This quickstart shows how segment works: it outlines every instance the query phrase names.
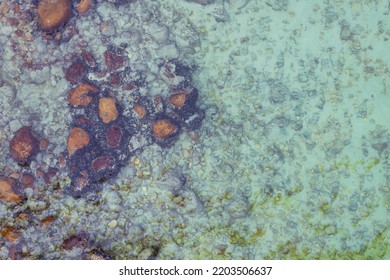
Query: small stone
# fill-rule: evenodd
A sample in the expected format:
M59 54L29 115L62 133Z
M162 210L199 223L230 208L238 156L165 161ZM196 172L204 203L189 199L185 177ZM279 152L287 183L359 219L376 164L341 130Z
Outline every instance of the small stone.
M173 123L166 119L158 119L160 120L156 120L152 125L152 131L155 137L161 140L162 140L174 134L177 130L177 126L173 124Z
M114 148L118 147L121 141L123 134L121 127L120 127L116 125L111 125L107 131L106 139L107 143L107 144L110 148Z
M12 187L13 183L14 182L10 179L6 178L2 178L1 180L0 178L0 201L7 203L18 203L21 201L21 197L13 191Z
M90 140L88 133L81 128L76 127L71 130L67 142L68 155L70 157L78 150L82 148L88 144Z
M86 75L87 73L87 66L79 59L75 61L66 69L65 74L65 76L66 80L74 84L81 82Z
M113 228L115 228L117 226L118 222L115 220L113 220L108 223L108 227Z
M96 60L92 54L91 53L84 50L83 49L81 56L82 54L82 58L84 62L87 66L91 68L95 68L97 65Z
M86 15L92 6L92 0L80 0L80 2L77 6L76 8L79 14L82 15Z
M44 181L46 184L50 184L51 183L53 178L57 175L58 171L58 169L56 168L50 167L46 173L44 175Z
M105 50L104 57L106 66L109 71L114 71L124 66L124 57L113 52L109 50L107 50L106 52Z
M11 155L16 162L21 165L29 164L33 157L35 157L39 150L39 143L38 139L34 136L30 127L25 126L16 131L14 136L10 142L10 147Z
M67 22L70 16L71 12L71 8L69 0L40 0L37 9L39 22L42 30L50 32L55 30L60 27Z
M48 139L44 138L42 138L39 144L39 149L42 151L47 150L48 147L50 143Z
M21 182L24 187L32 187L34 185L35 179L33 175L31 174L23 174L21 178Z
M21 233L14 228L12 227L5 227L0 231L0 235L7 241L11 243L15 243L19 241L21 237Z
M27 204L30 210L34 212L39 212L45 210L48 206L48 204L44 201L42 201L28 200Z
M70 91L68 95L68 100L70 104L76 107L81 106L86 106L92 101L92 97L90 95L91 92L95 93L97 92L97 88L95 86L85 83L79 85L75 88Z
M351 31L350 30L348 27L349 26L342 26L340 33L340 39L345 41L351 39L352 35Z
M15 119L15 120L10 121L9 126L11 131L13 132L18 131L16 130L22 126L22 125L19 120Z
M139 105L135 105L133 108L134 112L136 113L139 118L143 118L146 114L147 112L144 106Z
M109 156L101 156L103 157L99 157L93 160L92 165L92 167L95 172L99 172L111 169L113 169L115 165L115 161L113 157Z
M40 222L43 227L47 228L51 226L54 222L56 219L56 217L54 216L48 216L44 218L40 221Z
M99 100L99 115L102 121L106 124L116 120L118 117L118 111L116 107L116 103L114 98L112 98L104 97Z

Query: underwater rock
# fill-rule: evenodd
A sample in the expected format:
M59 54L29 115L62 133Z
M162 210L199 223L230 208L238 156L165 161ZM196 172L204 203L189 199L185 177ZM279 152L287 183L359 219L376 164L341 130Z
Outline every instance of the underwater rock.
M34 135L30 127L25 126L16 131L14 136L10 142L10 149L12 158L20 165L28 165L34 157L35 157L39 150L39 141Z
M8 178L0 178L0 201L4 202L5 203L11 203L15 204L20 202L21 200L21 196L16 193L13 189L14 182L12 179Z
M179 134L180 128L177 124L174 123L174 121L165 116L160 116L153 122L151 127L154 138L157 143L165 147L171 145L177 138Z
M97 91L96 87L92 85L86 83L82 83L75 88L70 91L68 95L68 100L71 105L76 107L81 106L85 106L89 104L92 100L92 98L89 93L96 93Z
M81 128L77 127L71 129L67 142L68 157L69 156L70 157L78 150L82 148L87 145L90 141L90 138L87 132Z
M73 248L77 248L86 247L88 243L88 235L85 233L83 232L76 235L73 235L64 240L62 245L63 249L67 250L68 251L72 250Z
M128 159L148 145L155 143L164 148L172 146L179 137L183 127L189 131L199 128L204 117L204 111L196 107L198 91L191 83L191 68L175 60L167 61L160 65L160 72L170 89L164 96L158 95L153 98L140 94L140 89L146 86L141 73L135 74L128 68L123 69L125 61L119 50L112 46L104 54L104 63L109 72L99 72L101 68L96 65L93 56L86 52L82 52L82 58L76 58L66 72L71 83L80 82L80 72L84 81L68 93L68 100L72 108L83 108L76 112L68 139L68 160L67 165L72 183L66 188L65 192L75 197L79 197L90 191L95 191L102 188L102 183L118 174L122 166L126 164ZM132 97L128 108L123 108L123 104L116 96L116 92L122 89L131 91ZM85 60L92 62L93 68L86 65ZM88 78L95 77L93 84ZM112 80L113 77L117 77L115 84Z
M117 125L111 125L108 129L106 134L107 144L110 148L114 148L118 147L122 139L123 133L121 127Z
M117 50L106 50L104 54L105 65L109 71L114 71L119 69L123 67L125 62L125 57L121 55L119 51Z
M85 77L87 73L87 67L82 60L79 59L75 61L66 69L65 74L65 79L74 84L80 83Z
M39 23L42 30L48 32L54 31L59 28L67 22L70 16L71 12L71 5L69 0L40 0L37 7Z
M118 117L118 111L116 106L116 102L114 98L104 97L99 100L99 116L103 122L107 124L111 122L116 120Z
M80 2L76 7L76 9L79 14L83 16L86 15L92 6L92 0L80 0Z
M214 0L187 0L187 1L196 3L204 5L206 5L210 4L214 2Z
M20 231L17 230L13 227L9 226L4 228L0 231L0 235L7 241L11 243L16 243L20 240L21 236L21 235Z
M32 174L28 173L23 173L25 174L22 174L20 181L22 185L22 186L26 187L30 187L30 188L34 186L35 178Z

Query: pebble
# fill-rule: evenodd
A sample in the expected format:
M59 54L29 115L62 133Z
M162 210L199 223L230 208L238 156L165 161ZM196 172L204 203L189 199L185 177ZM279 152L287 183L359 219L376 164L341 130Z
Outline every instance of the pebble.
M71 6L69 0L40 0L38 4L38 8L37 9L38 13L38 17L41 28L45 31L53 31L68 21L71 13Z
M114 98L104 97L99 100L99 115L102 121L106 124L116 120L118 117L118 111L116 107L115 100Z
M86 83L82 83L75 88L70 91L68 95L68 100L70 104L76 107L81 106L85 106L89 104L92 100L92 97L88 94L91 92L95 93L97 92L97 88L92 85Z
M71 130L67 142L68 155L71 156L78 150L82 148L88 144L90 140L90 138L87 132L86 132L81 128L76 127Z
M79 14L84 16L85 15L87 14L90 9L92 5L92 0L81 0L79 4L78 4L76 8Z
M24 126L17 130L14 136L10 142L10 150L12 158L19 164L23 165L25 164L29 164L33 157L35 157L39 150L39 141L34 135L31 128L26 126Z
M21 201L21 197L12 190L12 180L7 178L4 178L0 179L0 201L7 203L17 203Z
M152 125L152 131L155 137L161 140L162 140L169 136L173 134L177 131L177 128L173 123L166 119L159 119L161 120L156 120Z
M21 236L21 233L14 228L12 227L6 227L0 231L1 236L6 240L9 242L14 243L18 242Z

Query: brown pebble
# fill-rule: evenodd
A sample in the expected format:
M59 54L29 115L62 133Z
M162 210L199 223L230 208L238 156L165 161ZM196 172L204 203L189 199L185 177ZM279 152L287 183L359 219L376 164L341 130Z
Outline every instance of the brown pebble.
M121 141L123 134L121 127L120 127L116 125L112 125L108 128L106 136L107 145L111 148L115 148L118 147Z
M10 144L11 155L17 163L22 165L30 163L33 157L38 153L39 149L39 143L38 139L34 136L32 131L30 127L25 126L17 130L13 138L11 139Z
M21 178L21 181L20 181L24 187L32 187L34 185L35 179L33 175L31 174L23 174Z
M184 91L182 92L174 93L168 97L169 102L177 108L182 108L185 104L188 94L189 93Z
M20 175L20 173L16 172L12 172L14 173L11 173L8 177L16 180L19 179Z
M118 111L116 107L115 100L116 99L112 98L104 97L99 100L99 115L103 122L106 123L106 124L116 120L118 116Z
M21 201L21 197L13 191L12 187L13 185L13 180L8 178L1 178L0 181L0 199L2 202L11 203L18 203Z
M106 50L104 54L105 63L108 70L110 71L114 71L124 66L124 57L113 52L109 50Z
M82 148L88 144L90 140L88 133L81 128L75 127L70 132L67 142L68 155L70 157L78 150Z
M60 27L67 22L70 16L71 10L70 0L40 0L37 9L39 22L42 30L50 32L55 30Z
M81 82L87 73L87 66L79 59L75 61L66 69L65 74L65 79L74 84Z
M161 119L154 121L152 125L152 131L155 137L158 139L162 140L169 136L173 135L177 130L177 126L173 124L173 123L166 119Z
M144 106L140 105L135 105L133 108L134 112L136 113L138 117L143 118L146 114L147 112Z
M14 228L12 227L4 227L0 232L1 236L7 241L13 243L14 243L18 242L21 236L21 233Z
M52 180L56 175L58 171L58 169L56 168L51 167L44 175L44 181L46 184L50 184Z
M76 247L81 248L81 247L85 247L87 245L87 241L88 237L85 233L80 233L76 235L73 235L63 241L63 248L66 250L71 250Z
M40 221L42 226L48 228L46 227L50 227L53 224L56 219L56 217L54 216L48 216L44 218Z
M47 150L48 147L50 143L48 140L49 139L43 138L42 138L39 145L39 149L42 151Z
M45 173L44 172L41 168L37 168L36 173L35 173L37 177L43 178L41 177L43 177Z
M92 92L95 93L97 92L97 88L95 86L85 83L79 85L75 88L70 91L68 95L68 100L70 104L76 107L81 106L85 106L89 104L92 100L92 97L88 94Z
M76 8L79 14L82 15L86 15L91 7L92 5L92 0L80 0L80 3L78 4Z
M91 53L84 50L83 50L81 54L83 59L83 60L87 66L93 68L97 66L97 65L96 61L94 57Z
M96 172L98 172L113 168L115 164L115 161L113 157L109 156L101 156L103 157L99 157L93 160L92 165L93 170Z

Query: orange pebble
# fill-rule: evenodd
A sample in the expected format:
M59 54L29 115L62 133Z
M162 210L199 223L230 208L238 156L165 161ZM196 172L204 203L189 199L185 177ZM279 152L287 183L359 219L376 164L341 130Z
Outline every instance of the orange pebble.
M139 105L135 105L133 108L138 117L142 118L143 117L145 116L147 112L144 106Z
M178 92L173 94L168 97L169 102L176 107L179 108L183 107L186 101L186 97L187 99L188 92Z
M88 133L81 128L75 127L70 132L67 143L68 153L69 157L73 155L76 151L82 148L88 144L90 140Z
M70 16L71 10L70 0L40 0L37 8L39 21L41 28L45 31L53 31L58 28L68 20Z
M19 219L22 220L27 220L29 216L27 213L20 213L18 216Z
M13 203L17 203L21 201L21 197L12 190L12 180L7 178L2 178L4 179L0 179L0 199L2 202Z
M40 221L42 226L44 227L48 227L52 225L56 219L56 217L54 216L48 216L44 218Z
M170 122L169 120L165 119L158 119L160 120L156 120L152 125L152 131L155 137L161 140L165 139L165 138L174 134L177 130L177 126Z
M30 127L24 126L17 131L13 137L10 142L10 149L12 157L20 164L24 164L29 163L32 158L36 155L39 149L39 144L38 139L34 136Z
M92 5L92 0L80 0L80 3L78 4L76 8L79 14L82 15L86 15L91 7Z
M103 122L106 123L106 124L116 120L118 116L118 111L116 107L115 100L116 99L112 98L104 97L99 100L99 115Z
M85 106L89 104L92 100L92 97L88 95L88 93L93 92L97 92L97 88L89 84L84 83L79 85L75 88L70 91L68 95L68 100L70 104L76 107L79 106Z
M12 227L4 227L0 232L1 236L6 240L9 242L14 243L15 243L20 240L21 234L21 233L14 228Z

